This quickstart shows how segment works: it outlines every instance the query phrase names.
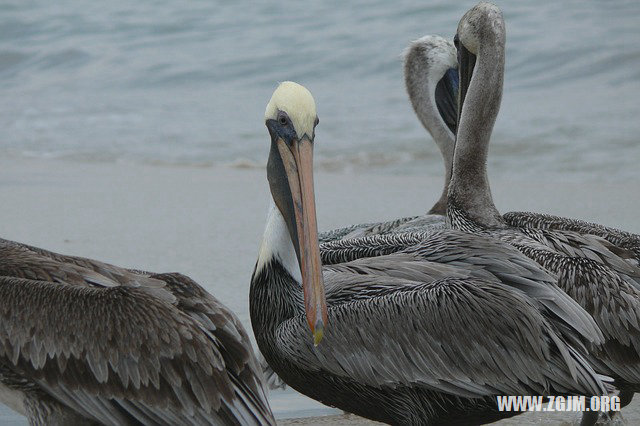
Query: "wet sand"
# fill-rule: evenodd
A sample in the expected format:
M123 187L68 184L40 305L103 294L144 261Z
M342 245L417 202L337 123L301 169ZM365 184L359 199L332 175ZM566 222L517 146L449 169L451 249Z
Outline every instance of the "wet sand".
M278 421L278 425L283 426L306 425L349 425L353 426L360 425L384 425L381 423L372 421L350 414L345 414L343 415L331 415L319 417L296 418L292 419L285 419Z
M250 169L137 165L102 163L80 163L57 160L2 160L0 165L0 236L64 253L86 256L128 267L158 271L179 271L193 277L237 313L249 331L248 286L265 222L269 194L264 170ZM316 193L319 228L328 229L353 223L420 214L425 211L440 192L441 179L432 177L334 173L316 172ZM584 183L564 183L553 180L521 181L512 176L492 178L493 195L500 211L531 210L587 219L639 233L640 196L636 182ZM306 419L283 420L281 424L373 424L353 416L341 417L339 411L325 407L293 392L272 392L272 406L278 418L317 416ZM504 424L569 424L579 421L576 413L532 414L501 422ZM627 424L640 424L640 398L623 411ZM0 406L0 424L26 424L22 418Z
M503 426L534 425L557 426L562 426L579 425L581 415L577 413L565 413L557 412L544 414L536 413L527 413L508 419L493 423L493 424ZM339 425L366 426L383 425L383 423L372 421L350 414L344 415L331 415L319 417L314 417L290 419L279 420L278 425L283 426L306 425ZM630 415L627 413L628 407L621 418L620 417L601 424L614 425L637 425L640 418L636 415Z

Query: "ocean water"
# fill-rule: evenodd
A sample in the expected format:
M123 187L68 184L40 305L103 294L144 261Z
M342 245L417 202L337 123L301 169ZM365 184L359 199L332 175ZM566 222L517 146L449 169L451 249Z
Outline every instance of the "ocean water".
M268 141L263 122L263 110L278 80L295 80L307 86L315 94L321 123L317 131L317 165L330 170L376 170L393 173L442 173L437 150L411 110L403 85L401 55L408 42L428 33L453 37L459 18L475 2L425 1L281 2L265 1L250 5L227 1L114 1L80 5L74 1L3 0L0 9L0 155L106 161L261 167L265 163ZM511 2L502 5L507 27L507 62L503 103L492 141L490 166L492 174L552 175L565 179L623 180L638 178L640 116L640 3L636 1L547 1Z
M49 159L56 164L77 163L84 172L91 163L178 164L198 175L197 170L225 165L241 168L263 168L268 150L268 137L263 122L264 108L278 81L295 80L305 85L315 94L320 120L316 141L316 167L322 170L404 175L428 174L437 177L443 172L438 151L413 114L403 87L401 53L410 41L429 33L453 37L459 17L476 2L425 1L373 2L260 2L250 5L226 1L113 1L91 4L65 1L4 0L0 2L0 155L4 159ZM639 180L640 140L640 1L544 1L528 4L512 2L501 4L507 25L507 60L503 104L493 135L489 165L492 176L583 182L631 182ZM272 394L272 406L279 417L331 412L289 391ZM250 270L258 240L251 234L237 262ZM246 321L246 291L234 298L232 305ZM0 424L25 423L0 405ZM236 273L235 269L227 274L246 286L249 272ZM201 261L202 276L216 269ZM78 198L90 193L77 190Z

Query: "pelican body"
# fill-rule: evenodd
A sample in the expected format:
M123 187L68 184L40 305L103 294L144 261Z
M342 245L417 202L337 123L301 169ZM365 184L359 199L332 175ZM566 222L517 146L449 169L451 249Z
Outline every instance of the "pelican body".
M313 98L307 89L295 83L286 82L277 87L267 107L264 118L272 140L267 170L272 201L250 288L250 314L255 337L262 354L276 373L291 387L316 400L371 419L392 424L480 424L519 414L497 411L495 395L603 394L605 390L601 379L580 354L583 344L600 345L603 336L589 315L555 286L554 279L530 260L507 245L457 231L368 237L336 242L334 264L321 267L320 258L331 257L326 244L318 251L312 175L312 151L317 120ZM361 251L364 242L371 246Z
M151 425L254 425L275 424L266 396L261 372L246 332L234 314L189 277L176 273L156 274L133 271L90 259L63 255L27 245L0 239L0 397L6 405L27 417L31 425L103 424L108 425L142 424Z

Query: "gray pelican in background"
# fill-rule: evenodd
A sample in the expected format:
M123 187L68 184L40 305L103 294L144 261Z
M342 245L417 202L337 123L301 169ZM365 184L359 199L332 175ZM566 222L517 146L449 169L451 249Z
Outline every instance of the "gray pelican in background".
M90 259L62 255L15 242L0 239L0 401L27 417L32 425L100 424L111 425L137 424L154 425L254 425L275 424L265 393L262 376L246 332L234 314L190 278L177 273L155 274L132 271Z
M453 43L441 37L429 35L412 42L406 50L404 72L407 91L415 112L423 125L430 133L442 154L445 166L445 184L443 193L440 199L428 213L444 215L446 211L447 193L453 159L457 118L457 100L458 84L456 48ZM601 225L580 220L530 212L509 212L502 215L509 226L575 231L580 233L600 236L616 246L629 250L635 254L635 259L640 263L640 235ZM403 224L392 227L396 232L406 232L409 224L418 222L418 218L397 219ZM421 230L420 222L412 230Z
M460 99L457 134L454 152L453 169L448 195L447 217L452 227L472 233L491 236L507 242L558 276L558 285L591 314L604 334L606 342L602 348L592 351L597 370L612 376L621 392L621 406L630 402L633 392L640 391L640 268L633 252L596 235L559 229L539 229L510 225L498 212L492 200L486 169L486 161L490 136L501 102L504 67L505 30L502 14L496 6L486 3L480 3L464 15L459 24L456 39L458 52L460 79Z
M457 108L458 77L456 51L453 43L439 36L426 36L412 42L404 53L404 75L406 89L415 112L424 127L431 135L441 152L444 161L445 173L445 180L441 196L425 215L401 218L386 222L359 224L324 232L318 235L322 243L335 240L402 232L424 231L428 229L440 229L444 227L448 185L451 174L451 162L453 155Z
M379 249L378 242L385 241L392 253L321 267L316 224L312 166L312 155L317 119L315 103L309 91L296 83L284 82L277 87L266 109L265 120L271 139L267 173L272 201L250 288L250 313L253 330L261 352L276 373L291 387L320 402L375 420L395 424L479 424L518 414L497 411L495 395L597 395L605 392L600 378L578 352L582 343L598 345L603 339L593 319L554 284L554 279L532 261L508 245L450 229L429 234L404 234L339 241L342 255L349 252L348 243L357 251L364 240Z

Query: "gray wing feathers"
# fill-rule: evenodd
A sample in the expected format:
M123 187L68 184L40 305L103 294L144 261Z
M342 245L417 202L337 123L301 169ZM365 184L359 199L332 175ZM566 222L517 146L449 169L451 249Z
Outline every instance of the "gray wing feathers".
M377 223L365 223L363 224L357 224L322 232L319 233L318 238L320 243L328 242L342 239L346 236L354 232L358 232L363 231L369 227L377 225Z
M373 257L394 253L421 243L427 239L431 234L429 231L422 233L407 233L380 235L375 235L366 237L333 241L321 244L320 247L321 256L323 265L328 265L352 261L360 258Z
M413 232L421 232L433 229L440 229L444 227L445 223L445 218L441 215L428 214L426 215L401 218L383 222L357 224L320 233L319 238L320 243L324 243L344 239L360 238L375 235L383 235L396 233Z
M462 266L466 268L480 268L492 274L504 284L522 291L556 315L588 341L596 344L603 343L603 335L591 316L577 303L556 285L556 279L546 270L514 248L493 239L449 230L445 230L434 234L421 245L407 250L418 253L430 260Z
M521 228L532 228L558 230L573 231L583 234L589 234L598 236L603 238L615 245L632 251L635 255L636 260L640 262L640 235L605 226L598 224L571 218L567 218L545 214L525 212L509 212L504 215L505 219L510 226Z
M175 297L165 289L165 282L135 273L119 267L95 260L72 256L62 255L42 249L11 241L0 239L0 255L2 259L0 263L0 275L17 277L34 280L57 282L63 282L76 285L108 287L124 286L138 288L152 296L170 302L175 302Z
M640 383L640 327L640 291L638 287L640 269L616 254L616 248L598 236L592 235L584 235L571 231L561 231L526 228L492 232L544 267L557 275L559 286L591 314L604 336L604 342L599 353L596 349L592 353L602 358L607 366L603 371L611 371L630 383Z
M306 338L304 317L297 317L282 324L278 346L285 356L302 361L306 368L325 370L373 386L420 385L432 389L467 397L476 397L494 394L544 394L552 388L559 392L603 393L602 384L587 364L576 353L570 352L540 314L525 298L495 283L476 280L451 278L424 284L409 282L400 278L361 276L361 286L369 288L377 283L379 290L377 297L356 297L351 301L331 306L329 313L329 323L334 325L325 334L326 344L315 346ZM368 323L367 331L356 326L361 323Z
M149 412L166 419L169 412L176 412L183 423L189 417L198 425L197 418L210 421L227 412L224 423L234 424L236 417L245 419L244 424L274 423L260 381L254 378L252 385L245 385L243 380L257 372L257 367L245 368L246 363L253 362L251 349L242 348L246 341L235 341L239 335L235 318L229 317L226 324L213 316L230 315L228 311L208 312L217 330L209 330L194 318L162 300L149 297L148 293L139 288L123 287L95 288L3 277L0 281L0 354L10 360L17 369L50 391L52 395L81 412L90 411L90 417L109 424L121 424L124 417L148 424L156 423ZM219 308L213 303L202 303L213 310ZM239 360L235 358L239 348L244 349ZM137 406L137 410L128 410L124 407ZM253 394L245 398L245 390ZM116 406L118 400L128 402Z
M265 390L263 384L261 367L257 361L247 334L237 317L220 302L189 277L176 273L168 274L155 274L151 276L164 282L178 300L178 308L201 323L208 332L214 335L217 340L221 342L219 346L226 367L231 377L236 397L227 403L233 405L240 418L245 418L244 424L250 424L256 422L260 424L273 424L274 420L269 407Z
M0 284L2 324L2 353L22 370L31 372L40 380L76 387L80 385L92 392L105 397L132 397L144 401L183 405L179 397L182 392L193 394L202 408L208 411L219 408L221 398L232 392L220 377L224 365L216 344L199 331L199 325L171 306L147 297L140 290L120 287L104 289L95 289L1 277ZM216 382L217 391L203 397L195 386L189 386L188 375L207 377Z
M414 280L439 279L449 275L457 277L465 276L500 282L524 293L561 320L565 331L573 330L589 343L602 343L603 335L590 315L556 285L556 279L534 261L525 256L513 247L493 239L452 230L440 230L431 232L376 236L350 240L336 241L321 246L321 256L329 265L324 267L328 272L345 270L360 271L360 273L389 274ZM327 279L327 297L330 297L332 279ZM330 264L351 259L350 263ZM343 292L351 288L348 284Z
M600 236L588 234L583 234L572 231L563 231L536 229L523 229L521 232L533 239L553 249L565 254L573 256L588 258L607 265L621 272L628 274L638 273L636 268L638 264L637 260L633 259L633 253L622 247L618 247Z
M433 231L446 228L445 216L434 214L428 214L426 215L420 216L413 218L403 223L399 224L389 231L385 232L380 232L381 234L388 233L393 233L422 232Z

